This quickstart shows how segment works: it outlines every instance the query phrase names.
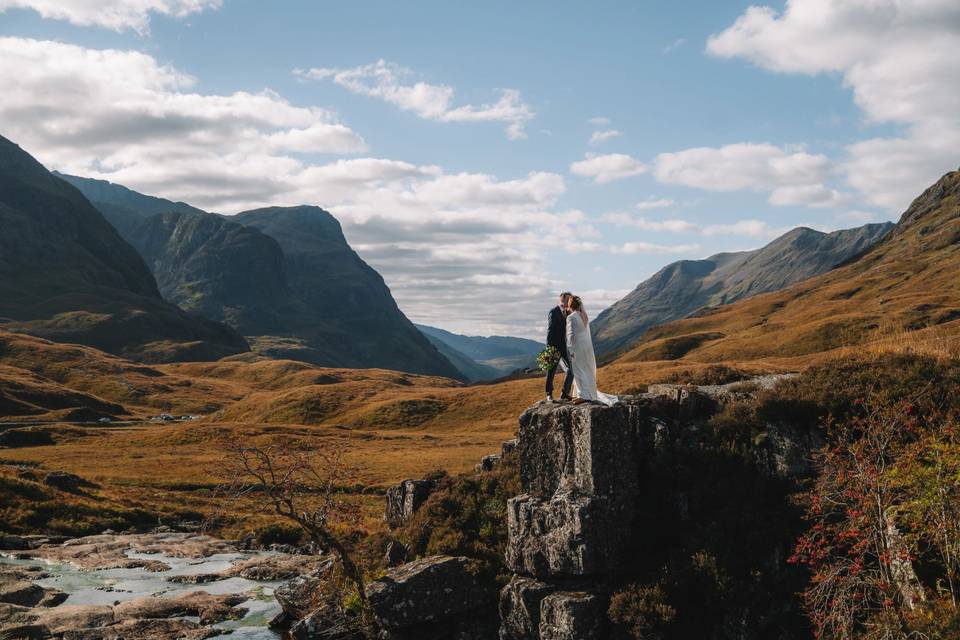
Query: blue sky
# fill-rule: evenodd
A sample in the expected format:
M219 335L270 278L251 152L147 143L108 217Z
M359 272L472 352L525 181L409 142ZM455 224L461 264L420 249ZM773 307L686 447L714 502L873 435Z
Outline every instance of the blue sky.
M249 0L61 0L0 0L0 77L9 91L0 100L0 133L23 145L49 167L105 179L223 213L272 204L317 204L339 217L351 244L385 277L401 307L413 320L467 333L539 335L545 310L559 289L579 291L595 313L670 261L756 247L797 224L828 230L896 218L908 202L941 174L957 167L960 10L947 0L797 0L752 8L741 2L458 2L266 3Z

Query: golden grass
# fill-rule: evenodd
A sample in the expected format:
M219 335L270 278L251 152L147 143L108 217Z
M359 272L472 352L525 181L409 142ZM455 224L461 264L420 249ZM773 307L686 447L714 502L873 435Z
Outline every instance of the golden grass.
M915 201L893 233L858 260L780 291L757 296L651 329L635 347L623 355L617 362L639 362L656 353L669 352L673 345L694 345L678 357L695 362L771 361L791 366L810 363L828 354L851 353L859 349L899 349L916 348L953 351L953 336L960 336L960 215L960 172L953 172ZM717 338L703 341L703 335L713 335Z
M360 467L360 483L376 489L441 468L453 473L470 471L483 455L498 451L502 441L513 436L520 413L543 396L543 378L516 380L490 385L466 386L452 380L380 370L330 369L292 361L234 357L217 362L144 366L91 349L0 331L0 377L30 387L32 404L52 415L67 402L83 400L77 392L121 404L134 415L168 412L205 414L205 419L183 424L149 424L123 428L88 428L83 438L65 430L54 445L5 450L2 458L70 471L99 483L107 499L121 505L206 511L213 507L209 491L217 482L225 440L262 444L280 437L294 438L306 450L332 441L347 446L349 461ZM614 393L632 392L672 376L689 376L713 364L723 364L752 374L797 371L831 358L896 351L960 357L960 237L957 195L950 195L918 224L904 226L860 260L779 292L762 295L649 330L641 344L599 371L600 389ZM358 496L372 515L383 505L380 496ZM0 406L22 407L16 396L4 397L7 387L0 386Z

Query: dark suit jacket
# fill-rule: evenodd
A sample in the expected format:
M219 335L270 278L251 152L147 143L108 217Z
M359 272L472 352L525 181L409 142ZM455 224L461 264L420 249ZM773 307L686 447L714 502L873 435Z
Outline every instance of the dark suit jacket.
M550 310L548 317L547 345L552 346L558 349L562 355L566 355L566 317L559 305Z

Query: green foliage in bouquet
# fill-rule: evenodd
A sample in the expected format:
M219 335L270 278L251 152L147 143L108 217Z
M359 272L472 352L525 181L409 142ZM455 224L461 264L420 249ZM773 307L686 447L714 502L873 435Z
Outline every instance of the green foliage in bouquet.
M552 346L547 346L537 357L537 363L539 368L543 371L547 371L556 365L561 360L561 355L558 349Z

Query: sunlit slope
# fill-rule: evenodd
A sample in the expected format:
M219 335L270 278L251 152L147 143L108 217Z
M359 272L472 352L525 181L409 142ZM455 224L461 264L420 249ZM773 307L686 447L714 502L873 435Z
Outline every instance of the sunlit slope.
M702 362L807 356L846 347L858 347L914 332L933 333L946 340L960 333L960 171L948 173L913 202L890 235L873 249L846 265L775 293L765 294L726 306L706 309L697 316L649 329L643 339L617 361L623 363L682 358Z

